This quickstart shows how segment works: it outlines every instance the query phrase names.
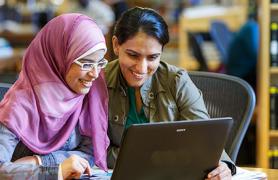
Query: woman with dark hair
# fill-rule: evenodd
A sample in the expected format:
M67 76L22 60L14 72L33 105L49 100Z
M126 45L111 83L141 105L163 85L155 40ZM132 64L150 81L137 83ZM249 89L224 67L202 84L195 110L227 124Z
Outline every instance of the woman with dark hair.
M160 60L163 48L169 41L168 27L162 17L152 9L136 7L129 10L122 15L115 27L112 39L114 52L118 57L118 59L109 63L105 70L109 96L109 127L110 145L108 153L108 167L113 167L119 151L120 145L124 130L133 124L153 122L204 119L209 118L200 90L198 90L189 77L186 71L177 67L168 64ZM207 178L210 179L218 178L223 179L230 179L235 172L235 166L224 150L218 167L209 173Z
M108 63L104 58L106 50L105 39L100 29L93 20L86 16L79 14L64 14L53 19L38 33L28 48L23 58L22 70L18 79L5 95L0 105L0 179L58 179L58 171L63 178L79 178L82 173L90 173L90 166L96 165L107 171L106 156L109 140L107 135L108 95L104 77L101 70ZM26 151L26 146L30 151Z

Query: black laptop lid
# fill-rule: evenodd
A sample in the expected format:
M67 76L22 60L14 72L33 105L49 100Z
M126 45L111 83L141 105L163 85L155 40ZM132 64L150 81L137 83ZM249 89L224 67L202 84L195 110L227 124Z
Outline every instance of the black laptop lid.
M232 118L215 118L215 119L184 121L179 121L163 123L152 123L133 125L128 129L122 142L121 147L114 171L113 170L112 180L159 180L168 179L175 180L186 179L195 180L202 179L213 169L218 165L218 162L224 147L227 137L232 126Z

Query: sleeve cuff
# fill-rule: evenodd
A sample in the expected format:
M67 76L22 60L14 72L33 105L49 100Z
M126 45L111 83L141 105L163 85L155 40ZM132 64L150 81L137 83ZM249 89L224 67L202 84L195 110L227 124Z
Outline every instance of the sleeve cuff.
M57 164L55 159L53 155L51 154L47 154L49 155L40 156L41 162L42 162L42 166L58 166L58 164Z
M236 174L236 167L232 162L226 161L221 161L225 163L226 163L228 167L231 171L232 176Z
M35 155L32 156L35 157L37 161L37 163L40 167L42 165L42 161L40 157L41 156Z

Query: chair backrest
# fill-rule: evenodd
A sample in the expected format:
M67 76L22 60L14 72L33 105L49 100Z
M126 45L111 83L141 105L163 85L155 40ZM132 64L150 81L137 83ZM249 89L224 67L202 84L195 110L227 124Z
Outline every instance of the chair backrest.
M18 78L18 73L16 72L2 72L4 73L0 73L0 83L14 84L15 82Z
M229 29L225 23L221 21L212 21L210 27L210 34L212 39L215 43L220 55L222 63L225 64L227 64L227 56L229 45L233 36L233 34Z
M193 56L195 57L199 64L200 65L198 70L201 71L206 71L210 70L208 68L207 61L202 51L202 50L201 46L204 40L203 39L201 35L197 33L189 33L188 35L190 44L192 49Z
M256 98L253 90L251 86L245 81L239 78L233 76L217 73L195 71L197 72L189 72L190 77L194 83L202 92L205 103L210 117L232 117L234 121L232 130L226 143L225 148L226 152L235 163L237 158L237 157L240 146L245 135L254 111Z
M0 83L0 102L2 100L5 94L12 85L13 84L5 83Z

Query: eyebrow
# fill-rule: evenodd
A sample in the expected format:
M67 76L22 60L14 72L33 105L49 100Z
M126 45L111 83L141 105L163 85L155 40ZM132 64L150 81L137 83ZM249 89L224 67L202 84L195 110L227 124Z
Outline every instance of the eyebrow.
M101 58L101 59L97 61L94 59L89 59L83 58L78 61L82 62L91 63L96 63L104 59L105 58Z
M129 52L134 53L138 55L142 55L141 54L135 51L130 49L126 49L126 52ZM153 53L155 54L146 55L149 56L158 56L162 54L160 53Z

